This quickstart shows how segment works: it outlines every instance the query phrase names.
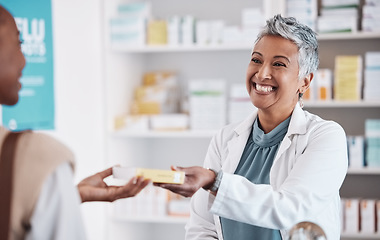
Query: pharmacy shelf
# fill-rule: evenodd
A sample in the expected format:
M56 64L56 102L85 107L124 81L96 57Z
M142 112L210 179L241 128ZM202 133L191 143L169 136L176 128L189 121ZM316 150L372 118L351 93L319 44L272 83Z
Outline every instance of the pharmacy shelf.
M197 131L193 130L183 131L126 131L120 130L122 131L117 131L111 134L115 137L130 138L210 138L216 134L217 130L201 130Z
M241 43L239 44L226 44L204 45L186 45L188 46L180 45L175 46L163 45L154 45L136 46L116 45L111 47L111 50L115 52L134 53L154 53L177 52L199 52L222 51L228 51L251 50L253 46L253 43ZM320 34L317 36L319 41L330 40L345 40L368 39L375 39L380 38L380 32L357 32L355 33L338 33Z
M317 36L318 40L342 40L367 39L373 39L380 38L380 32L353 32L355 33L347 32L343 32L341 33L330 33L320 34Z
M110 49L117 52L136 53L153 53L176 52L194 52L217 51L231 51L244 50L248 50L252 48L252 44L221 44L219 45L208 45L204 46L196 45L183 46L185 45L171 46L166 45L148 46L150 45L144 46L132 46L134 47L126 46L114 46Z
M341 233L341 238L350 239L350 238L355 239L380 239L380 233L375 234L359 233L354 234L352 233Z
M380 167L376 168L372 167L374 168L359 168L353 169L349 168L348 170L348 174L353 175L380 175Z
M117 221L129 222L138 223L159 223L178 224L186 224L189 218L188 217L166 216L114 216L113 215L112 220Z
M367 107L369 108L374 107L380 107L380 101L336 101L330 100L332 101L304 101L304 104L305 108L309 108L307 107L314 108L337 108L337 107L341 108L341 107L345 108L360 107L360 108Z

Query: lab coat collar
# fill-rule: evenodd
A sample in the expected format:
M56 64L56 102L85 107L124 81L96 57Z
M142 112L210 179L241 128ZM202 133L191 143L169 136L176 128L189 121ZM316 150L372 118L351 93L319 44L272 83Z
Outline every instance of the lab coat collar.
M298 103L297 103L293 111L289 125L288 130L287 136L289 136L293 134L305 134L306 132L306 126L307 120L304 113L303 109L300 107ZM245 133L252 128L252 125L257 116L257 114L258 110L256 108L253 113L242 122L234 129L235 133L239 136L244 133Z

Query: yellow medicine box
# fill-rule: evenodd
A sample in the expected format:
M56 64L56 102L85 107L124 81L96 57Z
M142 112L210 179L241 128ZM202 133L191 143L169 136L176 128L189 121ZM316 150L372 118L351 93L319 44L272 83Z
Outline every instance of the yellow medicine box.
M116 178L121 179L128 180L135 176L142 176L147 179L149 179L153 182L160 183L183 184L184 183L185 173L180 171L163 170L157 169L138 168L130 167L121 167L115 166L117 167L113 167L113 177Z

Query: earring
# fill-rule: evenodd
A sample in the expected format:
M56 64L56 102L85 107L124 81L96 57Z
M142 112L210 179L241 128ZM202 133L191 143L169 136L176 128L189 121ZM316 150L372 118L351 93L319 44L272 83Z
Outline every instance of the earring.
M301 108L305 107L304 106L303 97L302 99L303 95L303 93L304 92L300 91L299 96L299 100L298 101Z

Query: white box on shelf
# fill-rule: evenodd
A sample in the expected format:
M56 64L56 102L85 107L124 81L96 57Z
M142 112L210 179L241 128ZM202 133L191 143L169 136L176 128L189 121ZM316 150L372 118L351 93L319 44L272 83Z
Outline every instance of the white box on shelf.
M363 18L375 19L380 20L379 11L380 13L380 6L378 6L364 5L362 11Z
M142 17L149 18L153 15L152 14L151 8L152 10L151 3L149 2L136 2L132 3L119 3L117 6L117 14L121 16L138 17Z
M186 114L181 114L177 113L179 114L165 114L151 115L150 118L150 125L152 130L159 131L183 131L188 129L189 127L189 116Z
M380 23L377 19L367 18L363 18L362 21L362 30L366 32L379 32L380 30Z
M250 97L247 91L246 86L245 84L237 83L233 84L231 84L230 89L230 95L228 113L228 123L232 123L237 122L244 120L247 116L249 116L255 108L250 99Z
M318 100L322 101L327 100L331 100L332 98L332 73L331 69L319 69L316 75L314 80L315 82L314 86L316 86L317 98Z
M180 43L184 45L192 45L194 44L195 32L195 21L194 16L190 15L187 15L182 18L182 19L180 27L181 31L179 32L181 33L180 38Z
M222 20L214 20L210 22L210 44L213 45L217 45L222 43L223 39L223 31L225 24L226 23Z
M109 23L110 25L110 41L111 45L116 47L119 46L144 46L146 42L146 19L142 17L130 17L124 16L126 17L116 17L111 19Z
M168 45L173 46L177 46L180 42L180 17L178 16L173 16L167 19L168 26Z
M242 18L241 22L243 27L261 27L265 25L265 19L261 9L259 8L244 8L243 7L241 16Z
M222 42L225 44L240 44L243 40L242 28L239 26L227 26L223 28L222 38Z
M364 136L347 136L348 148L349 163L349 167L350 169L354 169L363 168L364 166Z
M149 130L149 117L146 115L128 115L126 116L118 117L115 121L119 122L117 128L115 125L115 130L119 131L136 132L145 132Z
M347 233L355 234L359 233L359 199L353 198L347 198L349 199L345 199L345 230L343 230Z
M360 2L360 0L322 0L322 6L325 7L341 7L354 5L359 6Z
M357 32L358 28L357 19L356 17L349 17L343 16L345 17L337 16L319 16L317 20L317 31L320 33L344 32Z
M361 224L360 222L361 229L361 233L372 234L374 234L376 230L376 225L375 221L376 219L375 214L376 200L372 199L361 199L360 202L360 218Z
M380 51L370 51L365 53L365 67L368 68L379 68L380 70Z
M210 44L211 38L211 22L206 20L200 20L196 21L195 33L196 33L195 41L197 45L201 45L202 46Z
M377 70L375 66L367 68L364 72L364 80L363 99L366 100L371 101L380 100L380 93L379 95L380 83L379 79L380 73L380 65Z
M365 0L365 4L364 2L365 5L376 6L380 6L380 0Z
M222 127L226 124L226 84L224 80L218 79L206 79L202 80L200 79L198 80L193 80L189 81L189 102L190 124L190 128L200 130L218 129Z
M345 198L341 198L340 204L341 202L340 211L340 216L341 228L341 232L344 232L345 226L345 203L346 199Z

